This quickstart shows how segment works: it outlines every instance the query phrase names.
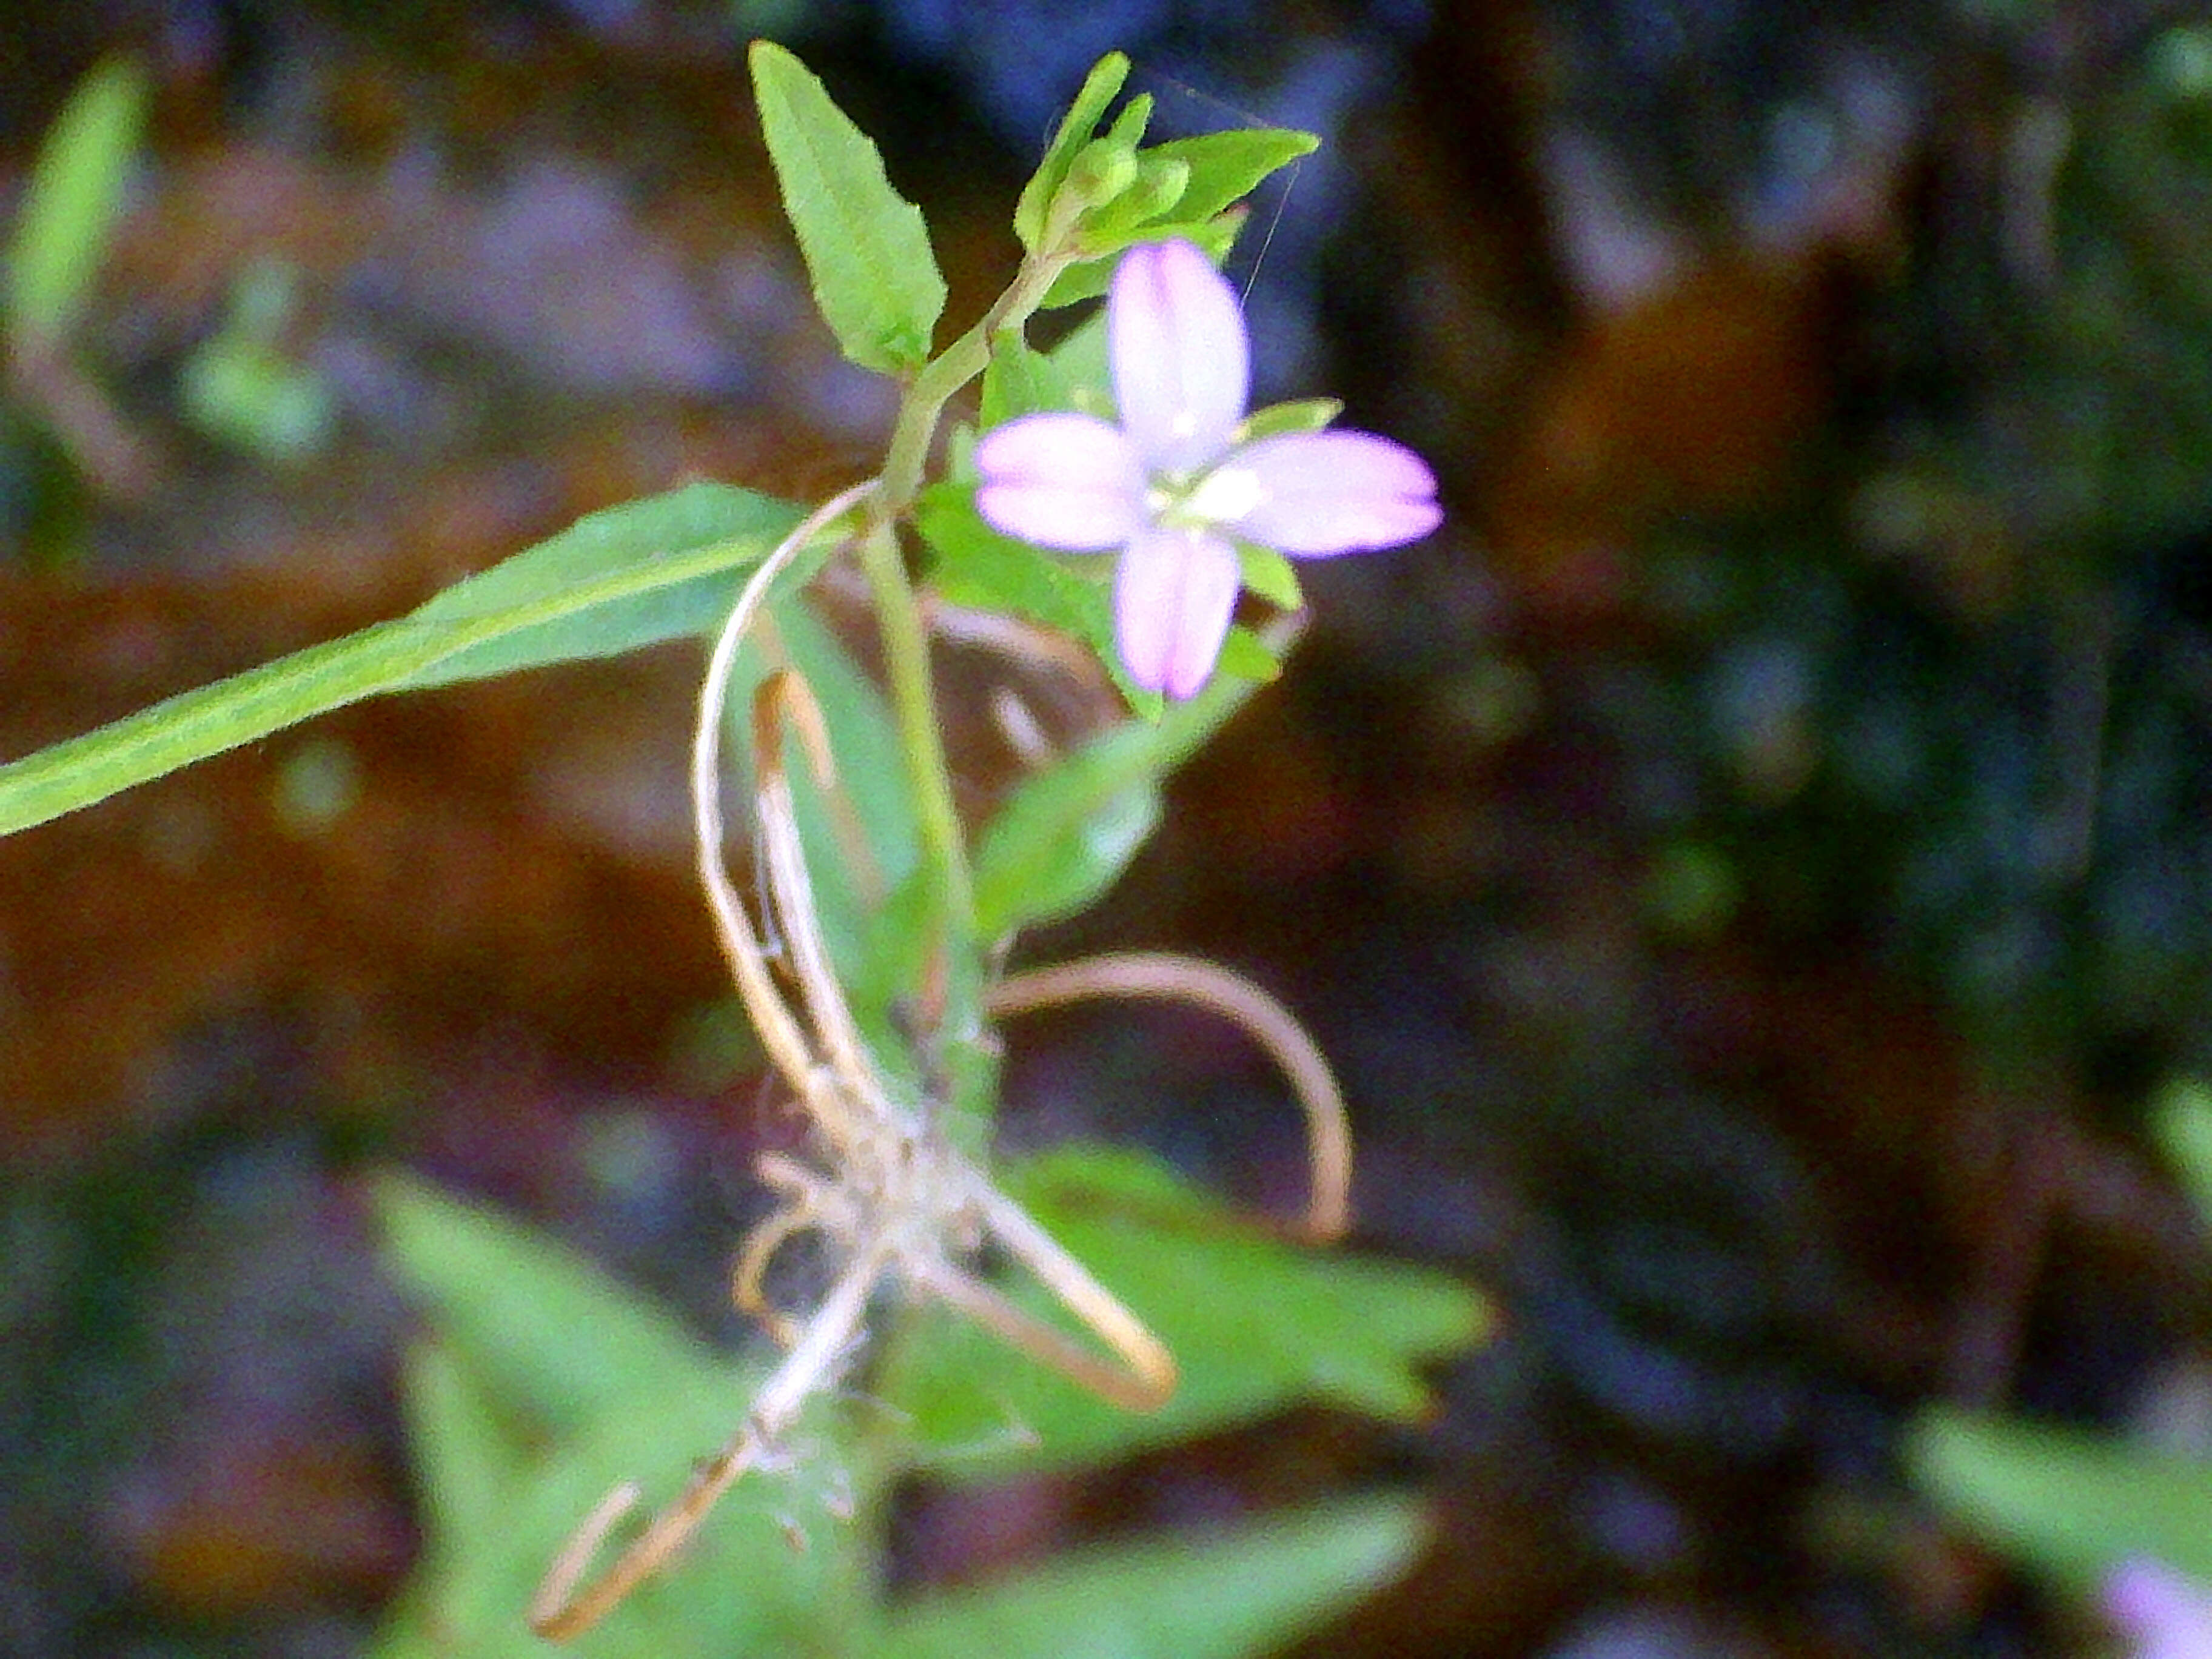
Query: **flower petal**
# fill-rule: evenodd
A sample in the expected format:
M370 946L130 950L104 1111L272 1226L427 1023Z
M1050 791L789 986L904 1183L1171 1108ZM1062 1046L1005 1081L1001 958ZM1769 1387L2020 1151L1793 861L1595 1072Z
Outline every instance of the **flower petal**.
M1077 413L1046 413L1024 416L996 428L977 441L973 458L981 482L975 501L980 514L1000 532L1053 548L1094 551L1123 544L1145 520L1144 474L1128 441L1120 429L1093 416Z
M2191 1659L2212 1651L2212 1593L2159 1561L2135 1557L2115 1565L2104 1582L2101 1598L2107 1618L2133 1644L2132 1659Z
M1138 246L1127 252L1117 266L1109 289L1108 316L1109 362L1121 421L1146 466L1154 474L1193 471L1221 456L1245 410L1249 383L1249 343L1244 319L1234 290L1194 243L1179 240Z
M1118 567L1115 591L1117 645L1129 678L1139 686L1181 699L1194 695L1211 674L1227 631L1241 583L1238 560L1231 545L1201 531L1146 531L1132 539Z
M1296 556L1319 556L1399 545L1426 535L1441 522L1434 477L1418 455L1391 440L1353 430L1278 434L1242 447L1224 463L1221 471L1249 473L1257 482L1257 502L1232 521L1237 533Z

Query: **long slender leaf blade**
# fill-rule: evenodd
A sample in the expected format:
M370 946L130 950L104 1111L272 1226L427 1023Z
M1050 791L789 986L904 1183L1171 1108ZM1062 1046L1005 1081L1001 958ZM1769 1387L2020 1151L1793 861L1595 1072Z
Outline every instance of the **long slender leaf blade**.
M1274 1650L1330 1613L1382 1588L1404 1571L1420 1538L1420 1512L1404 1500L1380 1498L1340 1504L1303 1514L1272 1516L1224 1534L1176 1538L1091 1551L1061 1559L1014 1579L942 1592L918 1600L898 1619L874 1650L886 1659L974 1659L974 1655L1111 1655L1119 1659L1232 1659Z
M704 481L586 514L568 528L437 592L410 613L416 620L446 624L512 611L621 569L738 538L779 538L798 521L799 511L786 502L741 488Z
M551 663L618 654L669 639L709 633L733 604L739 574L787 535L801 516L799 509L779 500L727 484L700 483L586 515L570 528L440 592L410 615L415 622L469 626L552 602L560 611L544 622L512 629L453 653L409 678L405 689L413 690L500 675ZM585 608L565 605L568 597L603 591L605 597ZM603 586L617 577L635 588L617 593ZM750 550L736 561L725 561L722 550L734 546ZM710 568L684 574L702 555Z
M697 487L593 516L602 527L621 526L626 533L541 544L431 600L417 612L313 647L169 698L102 727L0 766L0 836L34 825L368 696L426 687L631 647L695 629L727 599L734 574L758 562L795 519L795 511L748 492L715 485ZM541 563L538 553L559 543L563 553Z
M920 210L892 190L876 146L836 106L820 82L790 52L771 42L756 41L749 58L763 127L784 203L806 263L817 301L848 358L864 368L889 374L913 368L926 362L947 293Z
M64 740L0 767L0 835L29 828L318 714L394 687L441 655L435 636L404 620L382 623L165 700L82 736Z
M129 169L143 130L146 87L143 70L129 58L112 58L96 66L75 89L40 149L8 252L6 321L22 342L43 344L65 337L77 319L107 247L113 224L121 212Z

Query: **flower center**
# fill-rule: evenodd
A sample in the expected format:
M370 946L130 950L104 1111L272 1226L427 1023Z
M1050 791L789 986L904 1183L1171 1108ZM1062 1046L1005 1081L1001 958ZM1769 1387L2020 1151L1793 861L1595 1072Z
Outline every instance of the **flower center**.
M1214 468L1192 482L1173 477L1157 480L1147 494L1147 504L1159 525L1177 528L1201 528L1240 520L1261 503L1265 493L1259 477L1252 470L1231 464Z

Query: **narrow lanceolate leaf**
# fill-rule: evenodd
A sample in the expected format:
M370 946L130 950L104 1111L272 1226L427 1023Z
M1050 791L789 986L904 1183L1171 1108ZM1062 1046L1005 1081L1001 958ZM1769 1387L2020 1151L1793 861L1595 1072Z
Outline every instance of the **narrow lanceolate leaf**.
M1405 1569L1421 1538L1420 1513L1405 1499L1356 1501L1189 1536L1094 1548L1018 1576L917 1596L870 1650L882 1659L970 1659L978 1653L1175 1656L1178 1659L1235 1659L1280 1650L1295 1634L1392 1581Z
M820 82L794 56L772 42L757 41L749 58L762 124L786 209L805 257L816 300L847 356L860 366L887 374L913 368L926 362L946 294L920 210L891 189L876 146L835 105Z
M1036 172L1018 198L1014 221L1015 232L1024 248L1034 252L1039 248L1050 205L1066 179L1075 157L1089 141L1101 117L1126 80L1131 64L1126 56L1115 52L1104 57L1095 65L1054 134Z
M1147 159L1187 162L1190 175L1174 207L1177 217L1194 221L1209 218L1244 198L1272 173L1311 153L1320 143L1316 135L1291 129L1237 129L1167 142L1146 152Z
M590 516L568 531L435 597L415 612L177 696L92 732L0 767L0 835L33 825L361 698L616 652L708 629L731 602L738 574L762 558L798 520L797 509L750 491L703 483Z
M113 222L120 212L131 161L139 143L145 94L145 76L134 62L113 58L92 70L74 92L41 147L8 252L5 321L20 342L37 347L65 337L77 317L106 252Z

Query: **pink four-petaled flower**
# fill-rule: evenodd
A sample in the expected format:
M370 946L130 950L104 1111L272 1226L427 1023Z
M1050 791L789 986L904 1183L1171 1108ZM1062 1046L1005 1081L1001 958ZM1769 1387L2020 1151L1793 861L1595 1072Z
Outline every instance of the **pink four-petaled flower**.
M1079 551L1121 550L1113 594L1117 647L1133 683L1182 699L1206 681L1221 649L1242 580L1235 538L1268 546L1294 557L1316 557L1400 545L1428 533L1441 521L1433 475L1413 453L1384 437L1353 431L1293 432L1237 442L1249 396L1249 342L1237 295L1193 243L1173 240L1133 247L1117 265L1108 296L1108 356L1121 424L1071 411L1025 416L992 430L976 445L977 510L998 531L1046 547Z

